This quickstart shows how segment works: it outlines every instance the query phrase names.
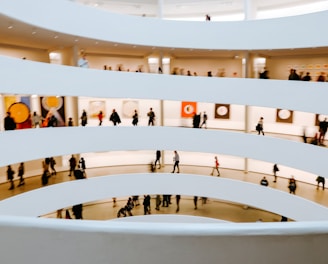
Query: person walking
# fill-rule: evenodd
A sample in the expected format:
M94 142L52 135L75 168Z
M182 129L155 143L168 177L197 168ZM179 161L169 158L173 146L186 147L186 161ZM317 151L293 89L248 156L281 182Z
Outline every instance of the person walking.
M180 160L178 152L176 151L175 149L174 154L173 163L174 161L173 171L170 173L174 173L176 168L177 168L177 173L179 173L179 162Z
M98 115L99 125L100 127L102 125L103 119L103 113L101 110Z
M15 188L14 183L14 175L15 173L12 168L11 165L8 165L7 170L7 179L10 183L10 187L9 190L13 190Z
M179 206L180 201L181 197L181 195L176 195L176 204L177 206L176 213L179 212L180 207Z
M149 118L148 122L148 126L154 126L155 116L155 114L152 108L150 108L150 110L147 114L147 115Z
M146 195L145 194L143 203L144 209L144 215L151 214L151 210L150 205L151 207L150 201L151 203L151 199L150 195Z
M197 210L197 208L198 196L194 196L193 200L194 204L194 209Z
M26 184L25 183L25 182L23 177L25 172L24 164L25 163L21 162L18 168L19 183L18 186L19 187Z
M79 161L80 166L81 170L83 173L84 177L86 177L86 171L85 173L86 167L86 165L85 160L82 156Z
M161 199L160 195L156 195L156 205L155 209L158 210L160 210L161 200Z
M133 126L137 126L138 124L138 113L136 109L134 112L134 115L132 117L132 122Z
M294 176L291 176L290 180L289 178L289 183L288 187L291 194L295 194L296 188L297 187L296 184L296 179L295 181Z
M262 117L261 116L257 124L256 129L258 132L258 136L259 134L260 136L261 132L264 137L264 130L263 125L264 121L263 123L264 118Z
M195 112L194 111L193 120L193 128L200 128L200 122L201 117L200 113L199 115Z
M72 174L74 175L75 168L77 164L76 158L74 156L73 154L69 160L69 164L70 168L68 177L69 176L73 175Z
M277 179L277 175L276 175L279 170L278 166L276 165L278 164L274 164L273 169L274 181L273 182L275 183Z
M208 118L206 112L204 111L202 118L203 121L202 122L200 126L201 129L204 124L205 128L206 130L207 128L207 120Z
M129 197L127 203L125 207L126 208L126 212L127 212L129 216L133 216L132 211L133 207L134 209L134 204L131 197Z
M219 164L217 156L215 156L215 161L213 162L215 162L211 175L214 175L214 171L216 170L218 174L217 176L220 176L219 168Z
M156 159L154 165L156 169L156 165L158 161L159 166L158 169L162 168L161 167L160 159L161 157L161 152L162 151L158 150L156 152Z
M318 142L320 145L324 145L324 141L326 133L327 133L328 123L327 118L326 118L322 121L320 121L319 126L319 131L320 133L319 138L319 142Z
M55 159L52 157L50 157L50 163L49 163L51 170L51 175L56 175L56 171L55 167L56 163Z
M118 114L114 108L112 111L112 115L111 113L109 120L113 122L114 126L116 126L116 125L121 123L121 120Z
M82 126L86 126L87 122L87 114L85 110L83 110L81 117L81 124Z

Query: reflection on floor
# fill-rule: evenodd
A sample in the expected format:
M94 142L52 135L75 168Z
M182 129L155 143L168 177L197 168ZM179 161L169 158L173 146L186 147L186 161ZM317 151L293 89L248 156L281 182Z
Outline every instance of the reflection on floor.
M180 203L180 209L179 214L192 215L210 217L235 222L254 222L260 219L266 222L280 221L281 216L259 210L242 205L232 204L221 201L214 200L209 198L206 204L202 204L201 198L199 196L198 207L196 211L194 208L193 197L186 197L182 196ZM126 204L127 197L117 197L117 205L114 209L111 197L108 200L92 202L84 205L83 215L84 219L97 220L106 220L116 218L118 210ZM88 178L106 175L110 175L126 173L132 173L149 172L149 166L143 165L137 165L135 166L128 166L106 167L87 169L87 174ZM328 207L327 191L321 189L317 190L315 181L313 185L305 183L299 182L295 194ZM1 200L27 191L42 187L41 182L41 176L27 177L25 186L17 187L14 190L8 190L10 184L0 184L0 198ZM264 174L254 173L250 172L246 174L241 171L226 169L220 169L221 177L245 181L257 184L258 185ZM171 202L172 204L168 207L160 207L159 211L155 210L155 196L151 201L151 214L176 214L176 206L175 195L172 195ZM180 166L181 172L185 173L205 175L209 175L211 171L210 167L190 166ZM288 192L287 185L287 179L282 178L278 178L277 182L273 184L273 176L265 175L269 181L269 187L278 189ZM49 179L49 184L54 184L66 181L74 180L74 177L69 177L67 171L57 173ZM140 197L140 206L136 206L132 212L135 215L144 215L142 203L144 197ZM155 173L167 172L171 172L172 166L164 166ZM56 217L56 213L50 213L44 217ZM17 186L18 180L14 183Z

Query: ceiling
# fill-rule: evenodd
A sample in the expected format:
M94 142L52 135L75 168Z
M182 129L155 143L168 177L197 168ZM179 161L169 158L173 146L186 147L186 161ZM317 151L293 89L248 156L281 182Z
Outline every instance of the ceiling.
M210 14L212 18L216 16L239 13L243 14L244 10L245 0L164 0L70 0L70 1L91 6L97 8L105 9L113 12L141 16L143 15L153 17L159 16L158 15L159 6L161 6L162 13L164 18L186 18L190 17L204 19L206 14ZM293 7L311 4L326 2L326 0L250 0L246 0L256 6L257 11L261 11Z
M146 57L159 54L173 58L242 58L244 55L244 51L213 50L179 49L129 45L109 42L98 41L94 39L83 38L79 38L69 35L61 34L40 28L35 29L35 27L12 19L0 14L0 46L22 46L34 49L42 49L50 52L71 47L76 45L87 53L101 56L105 54L108 55L132 57ZM220 13L226 8L231 10L231 6L236 7L241 6L244 0L208 0L204 1L186 0L179 1L167 0L162 0L167 5L177 6L178 4L190 7L192 13L197 10L193 8L201 4L206 4L206 8L210 8L211 5L221 6ZM301 56L310 56L328 54L328 47L326 48L296 49L292 50L260 50L252 51L254 54L265 57L288 56L294 55ZM89 4L102 3L101 6L108 5L125 5L129 7L137 5L142 9L146 6L157 6L157 2L161 0L122 0L118 1L106 0L70 0L77 2L83 2ZM307 0L257 0L259 6L267 7L285 4L286 5L298 4L308 2ZM124 13L129 14L129 12Z

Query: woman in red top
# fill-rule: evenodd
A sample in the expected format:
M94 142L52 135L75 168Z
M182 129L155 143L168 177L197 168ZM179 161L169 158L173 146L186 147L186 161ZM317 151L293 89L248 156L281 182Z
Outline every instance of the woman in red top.
M220 176L220 173L218 167L219 169L219 164L217 156L215 156L215 166L213 168L211 175L213 175L215 170L217 171L218 175L216 176Z
M101 126L102 125L103 115L102 111L100 111L98 115L99 122L99 126Z

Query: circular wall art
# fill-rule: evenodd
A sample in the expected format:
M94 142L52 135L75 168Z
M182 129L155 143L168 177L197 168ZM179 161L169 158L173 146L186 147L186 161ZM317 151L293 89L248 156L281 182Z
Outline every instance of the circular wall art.
M228 104L216 104L215 107L215 118L220 119L229 119L230 117L230 105Z
M277 109L276 114L276 122L289 123L293 123L293 112L292 110L282 109Z
M20 124L25 122L29 119L30 115L30 111L29 107L25 104L21 102L19 102L11 105L8 110L15 121L15 123Z
M195 102L181 102L181 117L187 118L192 117L193 117L194 113L197 113L197 103Z

